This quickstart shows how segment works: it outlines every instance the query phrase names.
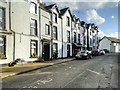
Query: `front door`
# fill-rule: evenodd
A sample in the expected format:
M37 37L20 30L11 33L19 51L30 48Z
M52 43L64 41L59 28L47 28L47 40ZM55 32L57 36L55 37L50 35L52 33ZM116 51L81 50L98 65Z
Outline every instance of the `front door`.
M46 61L50 59L50 44L44 44L44 52L43 50L44 54L44 60Z
M67 45L67 57L70 57L70 45Z

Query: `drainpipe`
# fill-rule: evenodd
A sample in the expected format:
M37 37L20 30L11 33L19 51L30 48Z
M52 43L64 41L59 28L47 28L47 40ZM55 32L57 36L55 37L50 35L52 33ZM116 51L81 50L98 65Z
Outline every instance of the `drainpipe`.
M61 28L62 40L62 59L63 57L63 18L61 16Z
M13 34L13 62L15 59L15 33L11 28L11 0L9 0L9 29Z
M40 52L40 50L43 50L41 49L41 7L39 6L39 56L41 52ZM42 54L41 54L42 57ZM39 4L40 5L40 4Z
M87 50L89 50L89 26L87 29Z
M51 9L51 59L53 59L53 13Z

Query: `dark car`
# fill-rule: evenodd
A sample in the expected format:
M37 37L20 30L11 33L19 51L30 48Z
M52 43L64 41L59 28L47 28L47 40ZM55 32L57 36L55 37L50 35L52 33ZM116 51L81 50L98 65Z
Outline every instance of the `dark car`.
M102 49L106 52L104 53L109 53L109 50L107 49Z
M100 54L100 50L98 49L94 49L96 50L92 50L92 55L95 56L99 56Z
M87 59L92 58L92 53L91 52L86 50L87 51L79 51L75 56L76 59Z

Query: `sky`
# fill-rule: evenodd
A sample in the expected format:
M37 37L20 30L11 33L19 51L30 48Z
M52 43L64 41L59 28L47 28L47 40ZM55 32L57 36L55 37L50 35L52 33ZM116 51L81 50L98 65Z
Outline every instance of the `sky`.
M85 21L87 23L94 23L98 26L99 30L99 37L107 36L112 37L118 38L119 37L120 39L120 33L118 34L118 7L119 7L118 0L100 0L102 1L94 0L68 0L70 1L66 0L58 0L60 1L54 0L49 0L49 3L48 0L42 0L42 2L46 2L47 4L56 3L58 5L59 9L67 7L70 7L70 9L72 13L73 14L74 14L78 17L79 17L81 21Z

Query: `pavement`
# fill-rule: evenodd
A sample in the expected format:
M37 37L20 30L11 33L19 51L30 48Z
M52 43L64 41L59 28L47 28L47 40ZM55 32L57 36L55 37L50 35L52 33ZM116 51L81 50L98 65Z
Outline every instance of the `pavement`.
M43 68L55 65L63 63L68 62L75 60L74 58L68 58L64 59L58 59L49 61L41 62L35 62L23 64L18 64L12 67L10 67L6 65L1 67L2 71L0 74L1 78L2 79L12 76L13 76L21 74L28 72L29 72Z

